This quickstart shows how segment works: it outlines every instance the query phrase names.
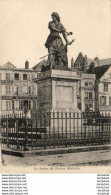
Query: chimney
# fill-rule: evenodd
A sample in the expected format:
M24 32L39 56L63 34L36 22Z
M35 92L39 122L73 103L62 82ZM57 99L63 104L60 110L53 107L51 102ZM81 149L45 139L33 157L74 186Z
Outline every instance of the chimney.
M72 57L71 62L71 68L73 71L74 67L74 59Z
M84 72L86 72L88 67L87 68L88 65L87 60L87 56L85 54L84 61L83 68L82 68Z
M85 66L87 63L87 56L86 54L84 58L85 62Z
M25 69L29 69L29 62L27 60L25 63Z
M94 72L95 64L93 60L90 65L90 69L92 74L94 74Z
M99 66L99 58L98 57L94 57L96 58L94 59L98 66Z

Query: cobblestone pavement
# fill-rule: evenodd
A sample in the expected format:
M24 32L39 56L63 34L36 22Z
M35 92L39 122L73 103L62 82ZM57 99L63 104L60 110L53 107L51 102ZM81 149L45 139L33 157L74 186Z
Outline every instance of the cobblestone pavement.
M103 165L108 163L108 165L111 164L111 151L109 150L101 150L97 151L84 152L74 153L63 154L55 155L41 156L29 157L18 157L7 155L2 155L5 165L21 166L23 167L36 165L43 166L41 165L45 166L50 165L54 166L58 165L63 166L70 166L82 164L88 164L92 163L96 165L97 164L103 164Z

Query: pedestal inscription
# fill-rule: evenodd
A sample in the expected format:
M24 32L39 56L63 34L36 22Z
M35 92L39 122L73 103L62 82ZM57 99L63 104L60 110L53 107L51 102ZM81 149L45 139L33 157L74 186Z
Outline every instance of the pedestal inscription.
M76 72L67 71L59 70L49 70L51 71L46 71L42 73L40 77L36 79L38 91L38 110L53 111L62 111L60 112L67 111L77 111L77 82L79 79L76 74Z

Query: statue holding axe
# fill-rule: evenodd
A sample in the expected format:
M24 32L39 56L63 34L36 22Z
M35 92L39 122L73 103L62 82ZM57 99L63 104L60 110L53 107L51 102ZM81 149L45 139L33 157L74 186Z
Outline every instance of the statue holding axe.
M49 22L48 28L50 29L50 33L45 44L45 45L48 50L48 55L44 56L44 57L48 56L48 58L47 65L48 65L52 68L56 65L61 65L66 67L68 66L67 51L67 45L71 45L74 40L73 40L70 42L69 42L67 37L68 35L72 35L74 33L70 32L66 32L66 30L62 24L60 22L60 18L58 13L54 12L53 12L51 16L52 16L52 20L53 21ZM61 32L66 43L64 46L61 36L60 38L60 34Z

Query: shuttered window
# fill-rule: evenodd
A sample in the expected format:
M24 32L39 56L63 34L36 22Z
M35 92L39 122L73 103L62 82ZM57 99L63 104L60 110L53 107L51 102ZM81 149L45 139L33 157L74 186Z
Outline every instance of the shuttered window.
M9 85L4 86L6 87L6 95L11 95L12 94L11 91L12 87Z
M12 109L12 101L10 100L6 100L6 111L11 111Z

